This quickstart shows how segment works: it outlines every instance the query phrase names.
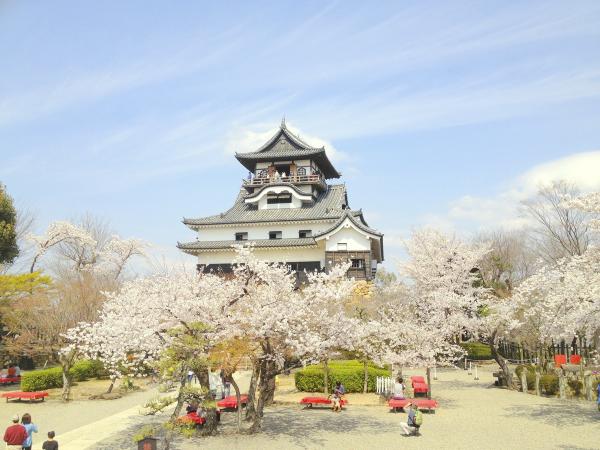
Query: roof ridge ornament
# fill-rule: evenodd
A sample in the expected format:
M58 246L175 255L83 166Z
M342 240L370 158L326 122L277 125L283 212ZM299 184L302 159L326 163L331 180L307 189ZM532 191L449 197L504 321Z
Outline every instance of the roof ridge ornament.
M286 128L286 122L285 113L282 118L281 124L281 128Z

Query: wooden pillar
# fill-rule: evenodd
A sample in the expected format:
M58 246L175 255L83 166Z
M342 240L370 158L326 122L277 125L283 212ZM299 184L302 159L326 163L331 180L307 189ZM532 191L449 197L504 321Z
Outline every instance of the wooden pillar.
M540 377L539 367L537 367L535 373L535 394L538 396L542 395L541 394L540 383L541 375Z

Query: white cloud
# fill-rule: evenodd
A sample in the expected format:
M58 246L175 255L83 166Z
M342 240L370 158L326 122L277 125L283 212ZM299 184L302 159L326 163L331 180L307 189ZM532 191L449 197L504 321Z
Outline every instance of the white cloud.
M574 183L584 192L595 191L600 191L600 150L591 151L578 153L562 158L537 165L510 182L506 188L494 196L486 197L467 195L451 202L446 216L433 216L442 222L448 220L455 225L470 226L476 228L500 228L511 229L523 227L528 221L518 213L520 202L528 198L536 192L540 186L559 180L563 180Z

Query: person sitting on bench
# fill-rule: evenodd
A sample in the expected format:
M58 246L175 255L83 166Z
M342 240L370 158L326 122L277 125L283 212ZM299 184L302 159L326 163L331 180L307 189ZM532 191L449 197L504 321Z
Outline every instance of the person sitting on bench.
M405 399L405 393L404 395L405 387L405 386L403 382L403 378L399 376L396 381L394 385L394 388L393 399L401 400Z

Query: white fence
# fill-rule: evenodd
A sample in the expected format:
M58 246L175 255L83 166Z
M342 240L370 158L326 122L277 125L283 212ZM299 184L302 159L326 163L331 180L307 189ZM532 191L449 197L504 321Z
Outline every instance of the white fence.
M377 394L382 395L389 395L393 393L394 385L394 380L390 377L377 377L376 382L376 390Z

